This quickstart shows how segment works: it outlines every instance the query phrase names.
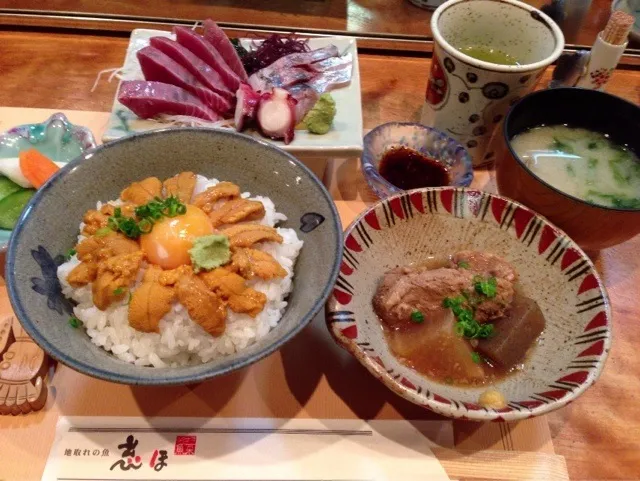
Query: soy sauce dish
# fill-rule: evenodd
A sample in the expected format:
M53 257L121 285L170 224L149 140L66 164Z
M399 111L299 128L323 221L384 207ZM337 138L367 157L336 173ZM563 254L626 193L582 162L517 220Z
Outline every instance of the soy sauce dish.
M418 188L452 186L465 187L470 185L473 178L472 161L466 149L454 139L435 129L416 123L393 122L378 126L367 134L364 139L364 150L361 159L363 173L371 189L381 198L401 192Z
M535 92L525 97L511 109L504 122L502 141L496 157L496 175L499 192L530 207L562 229L586 251L597 251L623 242L640 233L640 129L640 107L615 96L594 90L573 88L559 88Z

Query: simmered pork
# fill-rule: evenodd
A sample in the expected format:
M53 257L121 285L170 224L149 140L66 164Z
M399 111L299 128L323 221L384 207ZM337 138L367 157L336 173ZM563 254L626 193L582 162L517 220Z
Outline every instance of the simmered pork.
M490 383L509 373L521 362L544 328L544 317L536 302L519 293L517 285L518 273L507 261L493 254L473 251L461 251L450 258L437 260L431 259L423 265L394 268L384 275L372 300L373 307L381 322L391 350L402 362L433 379L451 384L472 385Z

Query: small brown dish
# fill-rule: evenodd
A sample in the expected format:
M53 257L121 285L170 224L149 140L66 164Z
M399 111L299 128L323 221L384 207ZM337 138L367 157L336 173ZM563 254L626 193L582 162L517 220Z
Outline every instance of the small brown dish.
M629 240L640 232L640 209L608 207L594 204L565 193L544 181L531 171L516 154L511 144L512 139L517 135L531 128L543 125L564 125L583 128L609 135L612 140L621 145L625 145L636 153L640 152L640 107L618 97L594 90L574 88L559 88L539 91L526 96L515 105L505 119L502 138L496 157L496 175L499 192L533 209L562 229L578 244L587 251L597 251Z

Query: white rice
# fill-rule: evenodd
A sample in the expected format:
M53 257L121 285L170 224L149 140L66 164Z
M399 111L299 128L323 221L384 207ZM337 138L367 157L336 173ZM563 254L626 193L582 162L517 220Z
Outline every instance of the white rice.
M75 288L71 287L66 279L71 270L81 262L75 256L58 268L58 276L65 296L75 301L74 315L82 322L92 342L110 352L122 361L142 366L172 367L204 363L240 351L266 335L279 321L287 305L286 297L292 289L293 266L303 244L293 229L276 228L284 240L282 244L274 243L259 244L254 247L271 254L287 272L286 277L269 281L255 280L246 283L267 296L265 307L255 318L228 310L226 328L222 336L214 337L206 332L188 316L186 309L176 301L171 311L159 323L160 333L145 333L134 330L128 323L128 299L112 304L106 311L100 311L93 303L91 285ZM276 211L273 202L267 197L251 197L251 193L243 193L241 197L261 201L265 207L266 214L260 223L274 227L277 223L286 219L285 215ZM198 176L194 196L220 181ZM132 291L141 283L145 268L139 271L138 281ZM120 201L110 201L116 206ZM97 202L98 209L103 203ZM85 238L80 234L79 241Z

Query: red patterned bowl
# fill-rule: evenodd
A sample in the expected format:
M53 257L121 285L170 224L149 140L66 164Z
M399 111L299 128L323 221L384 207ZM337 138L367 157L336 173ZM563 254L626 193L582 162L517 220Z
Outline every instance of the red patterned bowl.
M511 421L543 414L568 404L584 392L600 376L611 345L611 311L607 293L592 263L580 248L561 231L540 216L522 205L503 197L476 190L453 188L428 188L404 193L380 201L357 218L345 232L344 253L340 275L326 309L326 318L329 329L336 341L355 356L371 373L396 393L412 402L449 417L485 421ZM431 255L447 255L463 249L484 250L504 257L517 268L524 293L538 302L546 317L546 329L525 370L504 379L493 386L505 396L508 404L503 410L486 409L477 404L478 396L488 387L464 388L441 384L430 380L402 364L390 353L371 303L379 279L388 269L420 261Z

